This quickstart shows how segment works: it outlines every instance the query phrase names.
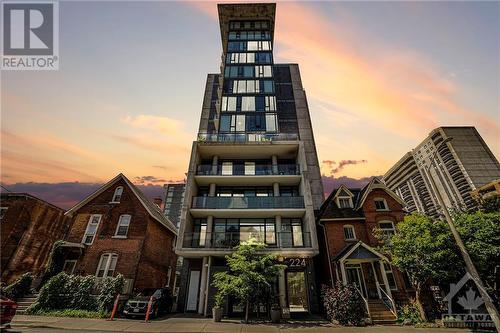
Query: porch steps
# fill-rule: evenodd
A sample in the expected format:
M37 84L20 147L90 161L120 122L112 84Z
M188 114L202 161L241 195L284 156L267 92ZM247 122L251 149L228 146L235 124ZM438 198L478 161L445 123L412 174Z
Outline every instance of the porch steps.
M370 316L372 320L373 324L382 325L396 325L396 317L387 307L381 300L369 300L368 305L370 312Z
M38 297L38 294L30 294L18 299L16 302L18 306L17 309L16 314L24 314L26 310L29 306L35 302Z

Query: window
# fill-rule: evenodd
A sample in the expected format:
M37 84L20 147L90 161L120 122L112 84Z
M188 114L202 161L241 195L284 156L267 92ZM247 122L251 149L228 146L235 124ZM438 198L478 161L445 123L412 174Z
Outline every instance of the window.
M102 215L98 214L93 214L92 216L91 214L82 242L83 244L90 245L92 244L99 225Z
M253 96L243 96L242 98L241 107L241 111L255 111L255 97Z
M121 199L123 191L123 187L121 186L120 186L115 189L115 190L112 201L114 203L119 203Z
M352 201L350 197L339 197L338 200L338 204L339 208L352 208Z
M269 132L276 132L277 130L277 122L276 115L274 114L266 114L266 131Z
M394 235L395 233L395 229L394 225L392 221L382 221L378 223L379 229L381 229L384 234L388 236Z
M117 227L115 234L115 236L122 237L126 237L127 235L131 219L131 215L121 215L119 218L118 224Z
M222 175L232 175L233 173L233 163L231 162L223 162L222 165L222 172L221 170Z
M273 81L267 80L261 81L262 83L262 87L261 91L263 91L265 93L274 93L274 85Z
M255 175L255 162L245 162L245 175Z
M385 269L388 282L389 286L391 290L397 290L397 287L393 272L392 270L392 266L390 264L386 263L384 263L384 267Z
M0 207L0 220L2 220L6 213L8 209L8 207Z
M255 76L258 77L271 77L272 75L272 71L271 66L267 65L264 66L262 65L258 66L255 66Z
M97 270L96 275L98 278L111 277L113 276L116 268L117 261L118 255L113 253L106 253L101 256Z
M345 240L354 240L356 239L354 227L351 225L344 225L343 230L344 228L344 236Z
M237 97L231 97L223 96L222 98L222 102L221 111L236 111L237 99Z
M385 200L386 199L381 198L377 198L373 201L375 202L375 206L377 211L382 211L388 210L387 204Z

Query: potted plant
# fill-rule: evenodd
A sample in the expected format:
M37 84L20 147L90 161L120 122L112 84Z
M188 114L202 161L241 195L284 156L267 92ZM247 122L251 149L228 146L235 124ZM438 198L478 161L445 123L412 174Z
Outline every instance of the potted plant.
M271 314L271 321L274 323L279 323L281 318L281 311L280 307L278 303L273 303L271 307L270 316Z
M219 292L217 292L214 299L214 307L212 308L213 316L213 321L216 322L220 322L222 318L222 314L224 302L224 298L222 294Z

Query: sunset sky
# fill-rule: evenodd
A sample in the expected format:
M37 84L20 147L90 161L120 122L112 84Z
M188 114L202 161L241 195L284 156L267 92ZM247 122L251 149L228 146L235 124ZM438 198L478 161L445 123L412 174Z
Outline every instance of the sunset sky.
M60 2L60 71L13 71L1 73L1 181L7 187L17 183L103 183L122 171L135 183L159 185L172 180L182 180L187 169L191 145L196 136L206 76L219 70L222 49L215 2ZM275 35L275 62L298 62L308 99L320 161L325 179L344 177L357 179L382 174L404 154L419 143L433 128L444 125L474 125L497 157L500 151L500 2L400 2L278 2Z

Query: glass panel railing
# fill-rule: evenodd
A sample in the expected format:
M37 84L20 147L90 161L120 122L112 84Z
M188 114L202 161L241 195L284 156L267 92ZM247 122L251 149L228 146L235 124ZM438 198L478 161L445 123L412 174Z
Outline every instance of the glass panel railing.
M263 232L215 232L203 234L198 233L185 233L183 239L183 248L214 248L231 249L240 244L240 242L247 241L251 238L266 244L268 248L304 248L311 247L311 236L309 232L303 232L299 234L293 234L290 232L280 232L274 233L275 237L270 237L268 234L266 243L266 237ZM300 242L296 241L299 239L303 240Z
M197 175L227 175L227 176L244 175L300 175L300 166L296 164L279 164L275 166L271 165L256 165L251 168L246 167L243 165L233 165L232 168L226 169L219 165L215 167L210 164L202 164L197 166Z
M192 208L211 209L260 209L299 208L304 208L304 201L303 197L193 197Z
M298 135L294 133L223 133L215 134L203 133L199 133L198 136L197 141L202 142L255 142L278 141L294 141L298 140Z

